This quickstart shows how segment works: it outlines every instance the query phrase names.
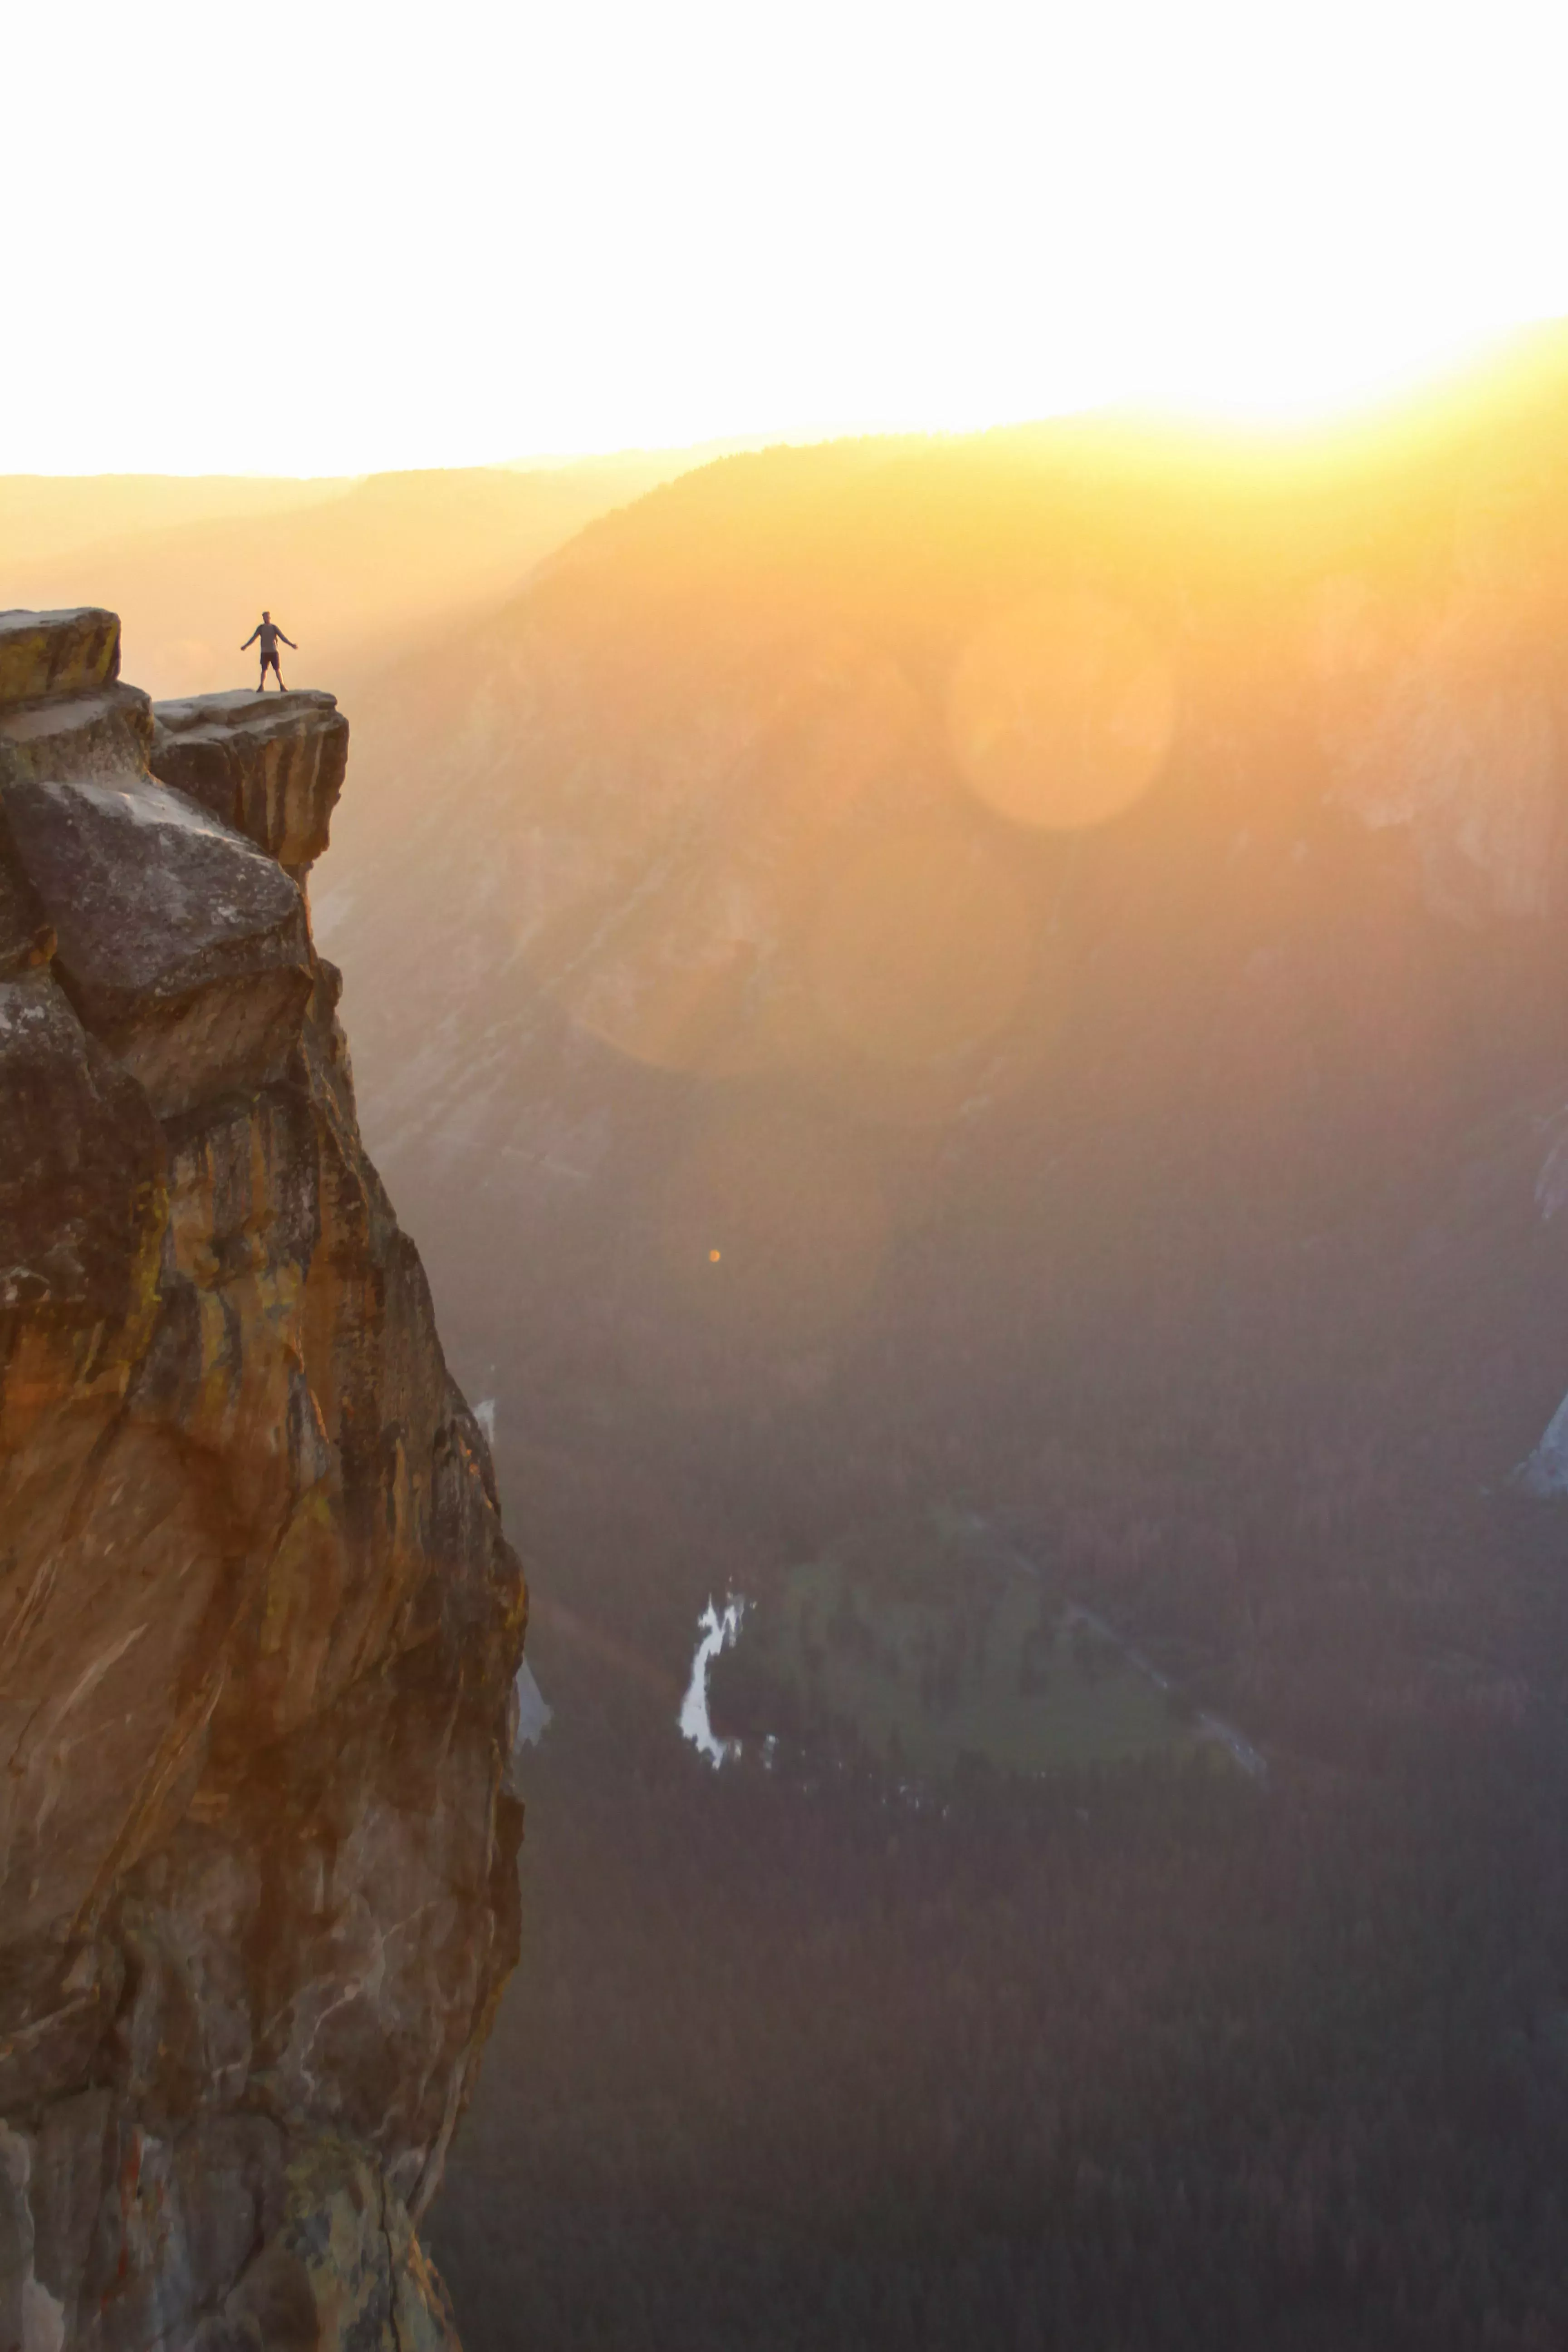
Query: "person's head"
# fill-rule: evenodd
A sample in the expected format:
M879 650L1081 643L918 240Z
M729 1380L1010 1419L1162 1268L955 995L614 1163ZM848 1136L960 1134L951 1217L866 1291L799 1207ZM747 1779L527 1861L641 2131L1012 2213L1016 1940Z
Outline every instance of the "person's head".
M262 618L265 622L270 619L269 612L264 608Z

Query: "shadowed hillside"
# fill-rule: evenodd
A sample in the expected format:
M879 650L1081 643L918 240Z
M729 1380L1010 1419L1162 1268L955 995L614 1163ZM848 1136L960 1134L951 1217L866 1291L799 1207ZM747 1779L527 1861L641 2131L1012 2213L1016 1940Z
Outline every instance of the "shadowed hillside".
M1406 1529L1503 1475L1536 1440L1567 1379L1562 1225L1535 1198L1567 1094L1560 646L1568 619L1568 496L1560 352L1547 343L1514 372L1357 435L1245 450L1096 425L742 456L690 476L587 530L513 606L384 678L363 758L374 780L322 881L321 923L347 971L368 1128L416 1227L440 1234L437 1279L486 1381L587 1444L677 1454L806 1540L911 1486L999 1498L1255 1682L1300 1643L1297 1572L1259 1561L1244 1496L1307 1546L1362 1511Z

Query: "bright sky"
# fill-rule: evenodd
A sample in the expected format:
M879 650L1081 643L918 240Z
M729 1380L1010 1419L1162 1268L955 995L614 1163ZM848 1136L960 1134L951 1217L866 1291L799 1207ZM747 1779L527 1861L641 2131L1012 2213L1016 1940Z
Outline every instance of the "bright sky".
M0 470L351 472L778 433L989 425L1115 399L1268 417L1309 413L1360 396L1510 323L1568 312L1568 142L1562 134L1568 20L1551 0L549 0L241 7L208 0L79 0L71 9L24 8L7 24L0 194L5 224L7 347L0 372Z

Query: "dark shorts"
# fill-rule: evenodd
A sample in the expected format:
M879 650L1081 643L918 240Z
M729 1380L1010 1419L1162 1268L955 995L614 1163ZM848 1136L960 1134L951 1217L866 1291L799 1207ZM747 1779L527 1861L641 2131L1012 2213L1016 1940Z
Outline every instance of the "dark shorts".
M275 648L269 651L263 651L260 656L261 669L270 667L280 675L279 650Z

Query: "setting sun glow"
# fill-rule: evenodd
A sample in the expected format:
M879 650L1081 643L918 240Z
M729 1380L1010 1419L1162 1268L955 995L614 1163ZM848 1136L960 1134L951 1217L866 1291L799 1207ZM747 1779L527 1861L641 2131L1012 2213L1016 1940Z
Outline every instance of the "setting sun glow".
M7 37L12 87L37 94L11 113L0 176L14 218L39 224L13 258L10 307L29 327L0 395L0 470L217 469L303 474L510 460L530 454L895 428L964 429L1112 403L1257 424L1315 417L1384 394L1517 324L1568 310L1559 24L1531 0L1434 10L1413 0L1335 0L1259 8L1251 0L930 6L833 0L739 11L710 0L511 9L458 0L426 22L342 0L283 19L170 0L132 12L86 0L65 74L48 11L26 12Z

